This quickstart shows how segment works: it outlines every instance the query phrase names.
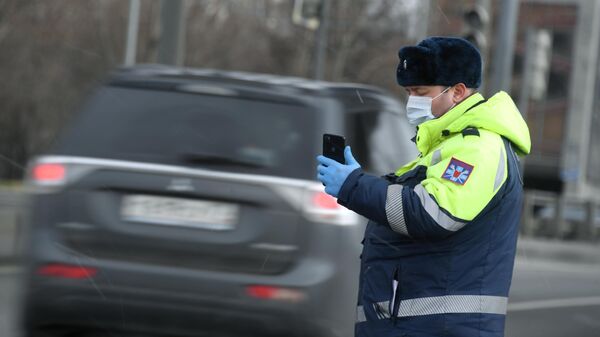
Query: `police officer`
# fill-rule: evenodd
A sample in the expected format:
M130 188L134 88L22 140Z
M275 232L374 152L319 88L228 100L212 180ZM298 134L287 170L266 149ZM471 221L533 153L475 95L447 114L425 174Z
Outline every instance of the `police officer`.
M338 199L338 203L369 219L363 241L355 333L356 337L371 336L441 336L480 337L503 336L508 297L515 255L522 198L522 180L517 157L530 153L530 140L528 128L511 98L504 92L499 92L487 99L477 92L481 79L482 60L478 50L464 39L448 37L429 37L414 46L400 48L396 82L408 92L407 118L418 129L414 141L420 154L414 161L381 178L366 174L354 158L349 147L345 149L345 165L323 156L318 157L318 178L325 186L325 191Z

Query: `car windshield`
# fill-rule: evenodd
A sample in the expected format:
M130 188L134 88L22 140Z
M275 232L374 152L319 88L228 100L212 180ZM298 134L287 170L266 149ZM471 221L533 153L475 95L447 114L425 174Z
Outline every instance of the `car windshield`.
M58 143L52 153L76 156L86 156L177 165L255 174L264 174L306 179L313 179L313 162L305 159L315 157L314 113L306 107L298 104L245 99L233 96L201 95L169 91L147 90L119 87L105 87L93 97L67 133Z

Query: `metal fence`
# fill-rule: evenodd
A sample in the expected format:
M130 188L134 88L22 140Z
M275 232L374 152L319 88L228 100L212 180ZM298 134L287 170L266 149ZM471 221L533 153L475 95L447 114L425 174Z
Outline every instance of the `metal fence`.
M521 231L523 236L545 237L568 240L587 241L600 241L600 204L593 201L588 201L568 199L558 194L541 191L530 190L525 192L522 224Z

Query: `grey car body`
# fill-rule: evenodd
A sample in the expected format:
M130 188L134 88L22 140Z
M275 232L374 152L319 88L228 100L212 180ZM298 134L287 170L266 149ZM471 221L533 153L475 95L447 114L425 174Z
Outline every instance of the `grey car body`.
M21 316L26 336L130 333L134 334L176 336L252 335L349 336L353 331L360 247L365 219L328 201L316 176L316 155L320 153L322 133L344 134L363 168L380 175L391 171L415 156L401 105L384 91L370 86L310 81L298 78L205 69L184 69L151 64L117 70L90 98L48 153L31 159L28 168L29 207L25 219L25 245L26 268Z

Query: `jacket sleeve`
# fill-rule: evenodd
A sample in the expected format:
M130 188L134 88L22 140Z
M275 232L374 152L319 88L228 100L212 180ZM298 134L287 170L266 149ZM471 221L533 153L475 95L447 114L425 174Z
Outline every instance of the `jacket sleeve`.
M339 193L338 202L348 208L382 225L388 226L396 232L415 238L427 239L444 238L459 230L472 220L486 207L507 177L506 166L506 156L501 138L496 136L497 140L488 138L485 142L479 139L470 140L462 142L458 150L439 150L437 162L428 167L425 178L413 187L396 184L390 184L384 179L367 175L359 169L354 171L347 179Z
M338 203L355 212L369 219L382 224L387 224L385 205L389 182L385 179L367 174L358 168L347 177L338 194Z

